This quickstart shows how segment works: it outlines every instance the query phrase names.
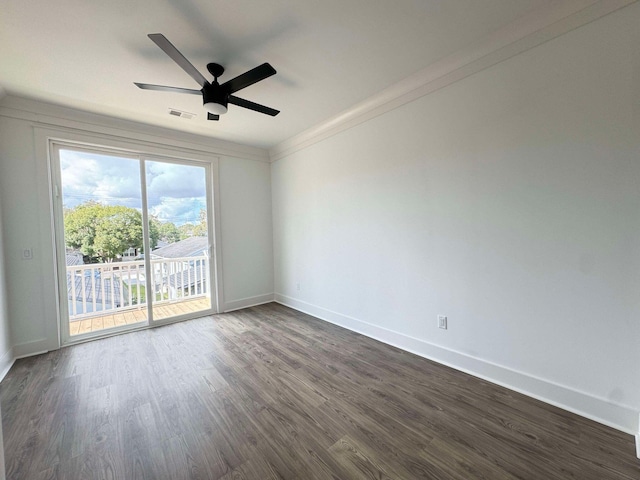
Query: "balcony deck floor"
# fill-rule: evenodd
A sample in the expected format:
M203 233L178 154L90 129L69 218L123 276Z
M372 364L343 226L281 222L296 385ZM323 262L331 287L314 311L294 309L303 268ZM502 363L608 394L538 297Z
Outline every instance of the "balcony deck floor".
M139 309L129 310L70 321L70 335L72 336L100 331L106 329L124 325L135 324L147 321L147 307L142 307ZM154 316L155 320L211 309L210 299L205 297L189 300L183 300L157 306L154 307Z

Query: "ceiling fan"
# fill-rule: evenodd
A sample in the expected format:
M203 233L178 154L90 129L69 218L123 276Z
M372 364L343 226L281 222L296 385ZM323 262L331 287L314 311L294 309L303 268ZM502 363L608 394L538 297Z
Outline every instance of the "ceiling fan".
M141 89L198 95L202 95L204 108L208 113L208 120L219 120L220 115L226 113L228 104L232 104L272 116L276 116L280 111L232 95L238 91L276 74L276 70L267 62L248 71L222 84L218 84L218 79L224 72L224 67L216 63L208 63L207 69L215 79L211 83L188 61L164 35L158 33L147 35L158 46L188 74L201 86L201 90L140 83L134 82Z

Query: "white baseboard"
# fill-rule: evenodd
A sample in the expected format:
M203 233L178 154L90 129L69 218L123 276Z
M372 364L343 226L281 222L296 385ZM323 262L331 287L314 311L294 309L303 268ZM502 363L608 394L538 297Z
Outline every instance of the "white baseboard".
M2 381L13 365L15 361L15 357L14 355L13 348L9 348L9 350L0 357L0 381Z
M39 340L25 343L13 346L13 354L15 359L18 359L48 352L50 350L49 345L49 341L46 339L41 339Z
M636 454L637 458L639 458L640 460L640 416L639 414L638 424L639 422L638 430L635 436Z
M223 312L227 313L232 311L272 302L273 302L274 298L274 294L272 293L257 296L249 297L237 300L224 303Z
M478 358L440 346L351 317L277 293L273 296L275 301L289 307L388 344L518 392L632 435L640 434L638 412L627 406L616 404L602 398L561 385Z

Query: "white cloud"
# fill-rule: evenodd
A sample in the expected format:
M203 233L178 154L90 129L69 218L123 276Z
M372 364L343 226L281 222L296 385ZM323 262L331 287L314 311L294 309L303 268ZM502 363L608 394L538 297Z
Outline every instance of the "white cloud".
M148 201L150 206L156 206L169 199L190 199L201 198L204 202L205 194L205 172L204 168L195 166L156 162L147 162L146 177L147 175L147 191Z
M60 156L63 200L65 207L72 208L88 200L93 200L112 205L122 205L142 209L139 160L63 149ZM200 208L206 208L205 170L201 167L151 161L147 161L145 170L149 212L163 221L171 221L179 225L187 222L198 223Z
M62 180L62 190L65 206L73 207L88 200L94 200L109 204L119 204L141 209L140 176L139 165L136 160L63 150L60 157Z
M201 208L206 208L206 202L204 198L195 198L164 198L162 202L150 208L149 210L151 214L156 216L160 221L165 222L169 221L177 225L187 223L191 223L195 224L199 222L199 213Z

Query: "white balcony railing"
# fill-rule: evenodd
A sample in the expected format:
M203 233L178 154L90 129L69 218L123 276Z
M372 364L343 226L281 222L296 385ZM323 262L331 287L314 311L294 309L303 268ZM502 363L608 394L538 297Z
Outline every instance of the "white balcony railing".
M154 305L210 296L209 265L209 257L204 256L169 259L151 259L151 279L147 279L143 260L137 261L67 266L67 287L70 320L115 313L126 310L147 308L150 294Z

